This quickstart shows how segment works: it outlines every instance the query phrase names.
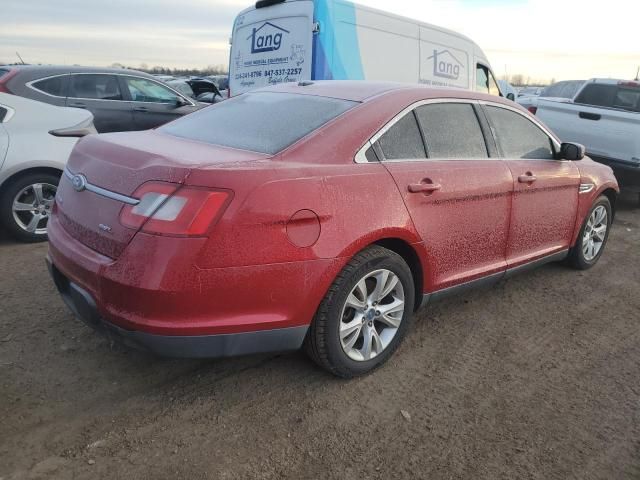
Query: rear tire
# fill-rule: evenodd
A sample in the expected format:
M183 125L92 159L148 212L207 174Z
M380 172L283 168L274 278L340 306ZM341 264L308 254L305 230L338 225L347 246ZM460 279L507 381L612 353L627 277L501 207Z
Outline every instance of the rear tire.
M11 180L0 197L0 220L9 234L17 240L29 243L47 241L46 227L50 214L60 177L50 173L39 173L35 172Z
M581 270L587 270L595 265L603 253L608 239L611 226L612 212L611 205L609 199L603 195L595 201L586 217L575 245L569 252L568 261L572 267Z
M305 343L306 352L319 366L340 377L349 378L368 373L383 364L391 356L401 343L411 323L415 296L414 282L411 271L403 258L394 252L379 246L372 246L357 254L345 267L337 277L320 305L309 330Z

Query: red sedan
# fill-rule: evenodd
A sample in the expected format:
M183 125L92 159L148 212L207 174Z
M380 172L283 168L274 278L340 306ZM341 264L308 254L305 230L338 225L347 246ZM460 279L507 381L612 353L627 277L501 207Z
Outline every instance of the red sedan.
M305 345L312 359L335 374L348 377L368 372L389 358L407 333L414 311L432 300L480 284L494 282L536 265L565 259L577 269L593 267L604 251L619 189L611 170L584 157L582 146L562 143L536 118L509 101L471 92L391 84L333 81L275 86L250 93L197 112L152 131L88 136L77 144L61 181L49 227L50 247L48 261L57 288L72 311L90 325L130 344L167 356L212 357L297 349Z

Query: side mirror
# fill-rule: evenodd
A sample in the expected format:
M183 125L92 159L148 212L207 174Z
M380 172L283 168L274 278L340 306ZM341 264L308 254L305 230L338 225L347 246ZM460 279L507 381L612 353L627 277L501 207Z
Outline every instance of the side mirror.
M515 101L515 95L512 93L508 93L506 97L507 99L511 101Z
M575 143L562 143L561 148L560 155L562 159L573 161L577 161L581 160L585 157L586 153L586 149L583 145Z

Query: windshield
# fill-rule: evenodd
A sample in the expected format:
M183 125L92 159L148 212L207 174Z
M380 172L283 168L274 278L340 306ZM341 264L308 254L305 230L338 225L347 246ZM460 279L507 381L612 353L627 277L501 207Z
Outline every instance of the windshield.
M357 102L318 96L268 92L257 92L242 95L191 114L158 129L159 131L183 138L229 147L270 154L276 154L295 142L356 105Z

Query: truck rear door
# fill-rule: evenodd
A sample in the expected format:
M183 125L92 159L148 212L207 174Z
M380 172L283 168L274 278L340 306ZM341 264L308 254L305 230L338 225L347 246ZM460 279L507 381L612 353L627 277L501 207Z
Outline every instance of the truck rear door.
M286 2L245 11L236 18L232 38L230 65L230 95L234 96L258 88L274 84L311 79L313 21L314 3L310 0Z

